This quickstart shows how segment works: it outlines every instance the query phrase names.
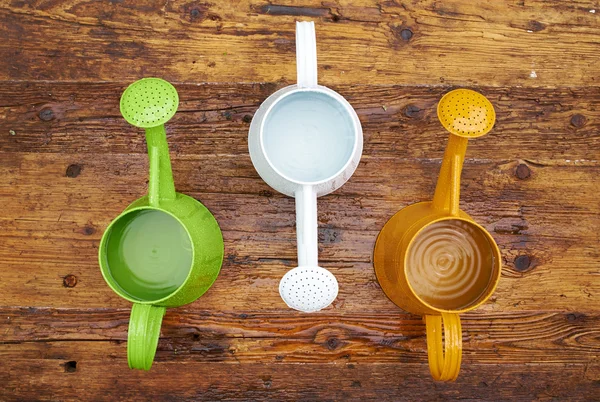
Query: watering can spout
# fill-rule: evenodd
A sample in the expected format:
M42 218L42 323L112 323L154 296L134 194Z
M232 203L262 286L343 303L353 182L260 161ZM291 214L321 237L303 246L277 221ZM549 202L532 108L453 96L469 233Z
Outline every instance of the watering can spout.
M438 103L437 112L438 117L443 127L450 132L450 135L442 163L433 201L433 208L451 216L457 216L459 212L460 182L461 173L469 138L475 138L485 135L493 128L495 121L495 112L491 102L480 93L466 89L459 89L448 92Z
M146 129L146 136L148 149L149 165L149 201L152 206L158 207L161 201L167 201L174 200L176 196L167 140L164 126L162 126Z
M149 160L149 202L151 206L159 207L161 201L168 201L175 200L176 196L164 124L175 114L179 101L176 89L167 81L157 78L144 78L133 83L125 90L121 98L120 107L123 117L132 125L145 129Z
M459 212L460 186L460 179L465 155L468 142L466 138L450 135L443 159L433 200L433 207L437 210L443 211L453 216L457 216Z

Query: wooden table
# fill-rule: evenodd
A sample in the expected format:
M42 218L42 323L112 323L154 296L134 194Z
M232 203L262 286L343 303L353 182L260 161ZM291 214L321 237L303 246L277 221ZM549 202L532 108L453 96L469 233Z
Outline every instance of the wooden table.
M0 2L0 307L0 399L193 400L197 399L388 400L488 399L493 400L600 399L600 178L600 2L593 0L449 1L307 1L301 6L291 1L152 1L14 0ZM386 220L400 208L432 196L446 137L434 113L440 96L455 86L479 90L492 100L499 118L491 135L470 142L463 177L461 207L489 230L500 245L503 258L502 280L493 298L463 320L464 361L456 384L433 383L428 371L424 325L421 318L401 311L381 292L372 267L373 242ZM97 262L98 243L109 221L146 190L147 158L143 133L124 122L117 107L121 92L130 82L145 76L160 76L176 84L181 100L179 111L167 128L177 189L202 201L214 213L223 230L226 256L219 279L207 294L193 304L166 312L154 367L150 372L130 371L125 358L130 303L118 297L103 281ZM332 307L313 315L288 310L276 291L280 277L296 263L294 201L268 188L253 168L247 150L248 125L259 104L276 89L295 82L294 21L315 20L317 29L320 83L341 92L357 110L365 131L364 156L354 176L343 188L319 200L320 260L340 281L340 295Z

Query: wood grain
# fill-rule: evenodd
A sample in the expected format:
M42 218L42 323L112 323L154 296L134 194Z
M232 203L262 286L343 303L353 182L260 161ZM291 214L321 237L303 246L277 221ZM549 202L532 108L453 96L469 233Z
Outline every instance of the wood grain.
M7 400L337 400L597 400L600 393L600 199L600 70L596 67L600 44L599 3L587 0L564 2L544 0L471 2L458 0L358 1L180 1L0 0L0 400ZM503 268L499 287L488 303L462 317L464 353L461 374L455 384L433 383L428 371L423 319L402 311L383 295L371 266L374 241L385 220L402 207L432 197L446 138L434 111L440 96L458 85L484 92L496 107L497 121L491 134L470 142L462 178L461 207L490 231L502 250ZM144 135L121 119L118 108L119 95L130 82L144 76L160 76L175 83L181 100L178 114L166 125L177 189L200 200L214 213L224 233L226 257L217 283L198 302L166 312L153 371L144 373L127 369L126 344L130 304L113 293L102 278L97 263L98 244L105 227L129 203L146 192L147 160ZM317 31L320 82L343 94L356 109L364 130L364 154L356 173L343 188L319 200L319 262L334 273L340 282L340 296L330 308L310 316L289 310L280 299L276 286L286 270L296 265L294 201L267 187L253 168L247 150L247 130L257 108L272 92L295 81L294 21L315 20Z
M156 357L156 362L187 361L242 363L348 363L392 363L397 362L422 363L427 361L424 323L421 318L398 312L335 314L326 311L312 316L283 311L268 313L257 313L255 309L230 313L217 310L199 310L192 306L169 310L163 321L162 334ZM597 315L578 313L537 313L516 312L506 313L467 314L463 318L463 365L480 364L544 364L548 363L583 364L589 362L590 352L595 353L600 349L600 327ZM1 312L0 331L3 335L0 355L7 361L23 359L103 360L110 359L120 366L126 366L126 345L129 310L104 310L3 308ZM68 352L63 348L70 344Z
M295 20L315 20L317 24L320 81L325 84L390 84L528 86L579 86L598 85L600 73L596 66L600 40L597 3L586 0L563 2L538 0L499 2L433 1L305 1L301 6L290 0L271 2L254 0L209 2L189 1L96 2L87 0L35 1L5 0L0 3L0 59L7 60L0 72L0 79L23 81L131 81L142 76L159 76L175 82L293 82L295 78L294 25Z
M108 401L133 399L153 401L240 400L292 400L303 401L326 400L381 400L410 401L415 400L434 401L450 399L509 401L518 400L557 400L594 401L598 393L598 366L562 364L530 365L472 365L465 368L456 383L431 383L426 365L413 363L353 364L322 365L318 364L243 364L188 362L157 363L151 372L128 371L109 360L103 361L78 362L74 371L71 361L47 359L33 360L24 371L22 361L9 361L9 368L23 374L18 377L7 377L6 372L0 373L0 380L6 380L0 394L5 400L42 399L79 400L83 398Z
M126 123L119 114L118 101L127 83L88 84L70 83L19 83L9 82L0 87L0 150L25 152L86 153L146 153L143 133ZM497 122L491 134L470 142L467 157L475 159L511 160L522 159L536 163L597 164L600 158L600 87L547 89L475 87L492 100L497 113ZM333 87L349 100L359 115L365 136L364 157L385 156L400 159L440 159L445 145L446 136L437 119L435 108L438 100L450 87L381 86L371 85L341 85ZM283 84L209 84L197 85L177 84L181 102L178 112L167 127L172 152L178 155L247 155L247 135L251 118L261 102Z

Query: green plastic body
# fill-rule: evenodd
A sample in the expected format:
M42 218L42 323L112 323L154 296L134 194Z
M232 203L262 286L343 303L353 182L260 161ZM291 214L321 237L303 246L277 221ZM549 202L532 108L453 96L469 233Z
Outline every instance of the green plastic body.
M149 184L148 194L129 205L107 228L101 240L99 251L99 261L103 277L111 288L122 297L134 303L130 319L127 349L129 368L149 370L154 359L158 342L162 320L167 307L177 307L193 302L207 291L216 279L222 264L224 249L222 234L217 222L208 209L193 198L175 191L164 125L146 128L149 160ZM126 217L131 220L132 215L147 210L164 212L174 218L189 237L191 246L191 263L185 279L176 289L165 296L154 300L142 299L123 289L114 277L113 272L122 268L117 264L109 265L109 256L125 252L109 241L114 228ZM137 254L142 254L148 250L124 250L135 259ZM122 98L121 107L124 117L123 104Z

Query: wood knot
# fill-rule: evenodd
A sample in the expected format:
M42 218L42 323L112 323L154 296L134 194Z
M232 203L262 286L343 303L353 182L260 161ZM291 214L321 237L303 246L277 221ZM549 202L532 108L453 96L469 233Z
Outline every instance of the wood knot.
M262 378L264 387L268 389L271 388L272 384L272 380L270 376L267 376Z
M83 229L83 231L82 231L84 235L88 235L88 236L93 234L97 231L96 230L93 226L86 225Z
M393 40L391 44L396 47L405 44L411 40L414 34L412 29L404 25L400 25L390 24L389 26L391 30L393 36Z
M586 318L585 314L577 313L569 313L571 314L567 314L567 320L571 322L581 321L585 319Z
M217 15L213 15L209 13L209 6L208 4L192 2L184 6L184 19L187 14L187 19L191 22L201 22L208 18L214 21L216 20L220 20L220 17Z
M201 13L199 9L197 8L192 8L190 12L190 16L193 20L198 19L201 15Z
M351 388L362 388L362 385L360 381L354 380L356 381L352 381L351 386Z
M68 166L66 170L66 176L71 178L75 178L80 175L82 169L81 165L77 164L72 164Z
M581 128L582 127L586 124L587 120L585 116L581 114L576 114L572 116L570 120L571 125L577 128Z
M69 373L71 373L76 372L77 368L77 362L75 361L69 361L65 363L64 364L64 372Z
M413 32L409 28L405 28L400 31L400 35L401 39L405 41L409 41L413 36Z
M534 32L538 32L544 30L546 26L542 23L538 21L532 20L530 20L527 25L527 30L533 31Z
M78 281L77 277L74 275L70 274L63 277L63 286L67 288L72 288L76 286Z
M320 227L318 230L318 238L320 243L328 244L329 243L336 243L340 241L339 234L335 229L331 228L324 227Z
M514 263L514 269L520 272L523 272L529 269L531 264L531 260L529 256L525 255L520 255L515 258Z
M329 350L333 350L337 349L340 345L340 342L338 338L334 337L331 337L326 340L326 346Z
M196 7L194 7L189 11L190 21L194 22L195 21L203 19L203 17L202 13L200 9Z
M269 198L273 197L273 192L269 190L261 190L260 192L259 190L259 195L262 196Z
M50 108L44 108L38 113L38 117L43 121L50 121L54 119L55 117L53 110Z
M418 106L411 104L410 104L406 106L404 110L404 113L407 117L412 118L417 117L419 113L421 110Z
M529 178L531 175L531 170L526 164L522 163L517 166L515 170L515 174L518 179L523 180Z
M243 116L242 121L245 123L250 123L252 121L252 117L254 116L247 114Z
M333 14L331 17L331 21L334 22L339 22L341 18L341 16L336 14Z

